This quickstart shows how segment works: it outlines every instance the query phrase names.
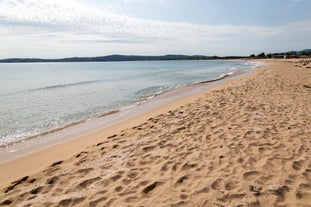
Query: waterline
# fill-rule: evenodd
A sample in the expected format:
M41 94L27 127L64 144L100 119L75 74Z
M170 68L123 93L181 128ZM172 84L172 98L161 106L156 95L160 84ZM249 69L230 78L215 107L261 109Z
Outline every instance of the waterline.
M91 63L84 63L26 64L16 65L12 68L4 68L5 64L0 66L1 78L5 84L0 86L2 90L0 114L0 145L4 146L36 137L41 137L69 126L76 125L95 118L104 116L113 112L134 108L143 103L168 91L217 78L238 70L244 70L257 64L246 62L214 61L158 61L154 62ZM20 72L24 72L25 76L20 76ZM3 94L14 94L9 97ZM7 76L11 73L12 80Z

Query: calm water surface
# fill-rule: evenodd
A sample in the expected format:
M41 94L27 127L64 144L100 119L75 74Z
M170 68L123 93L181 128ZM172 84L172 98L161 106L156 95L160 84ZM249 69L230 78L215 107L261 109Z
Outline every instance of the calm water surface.
M19 141L49 131L63 127L79 121L90 119L113 110L121 110L131 107L144 100L151 98L155 95L170 90L202 81L217 78L222 75L254 67L257 63L247 62L225 61L136 61L134 62L101 62L79 63L22 63L0 64L0 146Z

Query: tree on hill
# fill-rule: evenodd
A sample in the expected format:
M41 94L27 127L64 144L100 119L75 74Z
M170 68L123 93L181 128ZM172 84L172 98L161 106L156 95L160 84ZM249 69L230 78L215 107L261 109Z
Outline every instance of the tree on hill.
M257 56L261 58L265 58L265 53L263 52L257 55Z

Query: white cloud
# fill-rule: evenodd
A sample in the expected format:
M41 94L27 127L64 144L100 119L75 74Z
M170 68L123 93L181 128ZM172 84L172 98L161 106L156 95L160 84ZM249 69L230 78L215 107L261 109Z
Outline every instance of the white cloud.
M110 11L103 5L92 5L85 1L73 0L66 0L68 1L58 0L43 1L37 0L2 0L0 8L0 23L11 25L19 25L23 27L36 28L40 31L50 30L52 32L67 31L75 34L84 33L91 34L105 38L114 38L118 39L123 38L157 38L161 39L174 38L205 37L210 37L220 35L232 35L236 34L245 35L249 34L254 35L258 34L263 35L271 34L274 32L270 28L260 27L233 26L231 25L214 26L208 25L198 25L186 23L173 23L135 18L115 13Z
M121 2L126 3L153 3L164 4L168 3L169 0L121 0Z
M143 43L145 48L148 41L154 48L156 43L160 43L177 47L184 44L186 48L191 44L197 46L210 43L213 41L254 38L262 38L283 36L300 33L306 33L311 34L310 30L311 26L310 22L304 25L296 24L277 27L269 27L234 25L204 25L185 23L176 23L143 19L120 14L107 5L91 3L85 0L51 0L47 1L35 0L0 0L0 44L4 45L3 41L9 41L13 42L22 41L48 42L69 43L76 42L105 43L109 44L116 43L122 44ZM145 1L143 0L122 0L125 1ZM153 0L161 2L162 0Z

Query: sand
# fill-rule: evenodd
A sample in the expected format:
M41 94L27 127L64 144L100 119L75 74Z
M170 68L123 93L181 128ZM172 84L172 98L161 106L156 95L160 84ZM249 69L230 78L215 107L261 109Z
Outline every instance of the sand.
M211 88L207 91L174 101L138 116L102 130L66 143L52 147L25 157L0 165L0 177L1 181L0 206L212 206L311 206L311 74L310 63L284 60L265 60L269 65L258 69L252 74Z

